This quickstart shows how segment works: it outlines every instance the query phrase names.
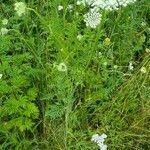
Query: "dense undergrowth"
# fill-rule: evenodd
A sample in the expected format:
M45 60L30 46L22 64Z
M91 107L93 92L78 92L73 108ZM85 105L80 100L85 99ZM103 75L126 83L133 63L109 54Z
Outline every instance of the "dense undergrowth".
M91 141L91 136L96 133L100 134L104 133L108 135L105 142L110 150L146 150L150 149L150 79L150 51L149 47L150 41L149 37L150 33L150 22L149 17L150 9L149 0L140 0L125 7L109 11L100 9L102 16L100 24L95 28L91 28L84 23L84 14L88 12L90 6L76 5L76 1L48 0L42 0L38 1L30 0L23 1L26 6L25 13L19 15L14 9L15 0L1 0L0 5L0 16L1 20L0 25L1 32L0 39L0 149L5 150L21 150L39 150L97 150L98 146ZM8 21L4 22L5 17Z

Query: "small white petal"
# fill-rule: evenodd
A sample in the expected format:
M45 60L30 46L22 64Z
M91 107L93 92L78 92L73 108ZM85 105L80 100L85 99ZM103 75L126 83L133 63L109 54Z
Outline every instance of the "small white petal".
M2 78L3 74L0 74L0 80Z
M107 150L107 146L108 145L104 144L105 138L107 138L107 135L103 133L100 137L98 134L94 134L91 139L91 141L95 142L96 144L97 142L98 147L99 145L100 150Z
M94 134L91 139L91 141L94 141L98 139L99 137L99 135L98 134Z
M73 9L73 5L71 4L70 5L69 4L67 8L71 13Z
M80 5L83 3L81 1L76 1L78 2L75 4Z
M103 64L104 66L108 66L106 65L109 63L105 62Z
M116 65L114 65L114 69L117 69L119 67Z
M139 70L143 73L146 73L147 72L145 67L143 67Z
M143 22L142 21L141 26L145 27L147 25L145 24L147 23Z
M59 12L61 10L63 10L63 6L59 5L58 8Z
M107 138L107 135L103 133L101 136L103 138Z
M1 35L3 35L7 34L9 30L6 28L1 28L1 32L0 30Z
M128 70L129 68L129 70L133 70L134 68L132 62L129 62Z
M150 49L148 48L145 49L146 53L150 53Z
M77 34L77 39L80 41L83 37L83 35L79 34L78 36Z
M102 52L98 52L98 57L101 58L102 56Z
M100 148L102 149L100 150L107 150L107 145L103 144Z
M86 5L85 0L78 0L77 3L77 5L84 5L85 6Z

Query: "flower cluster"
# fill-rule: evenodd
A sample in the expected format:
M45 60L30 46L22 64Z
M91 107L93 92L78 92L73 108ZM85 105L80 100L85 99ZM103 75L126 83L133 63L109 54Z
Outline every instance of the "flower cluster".
M120 6L125 7L129 4L132 3L133 3L137 0L95 0L92 5L93 6L103 9L108 10L118 9Z
M5 28L1 28L1 33L0 31L1 35L3 35L7 34L9 30L8 29L4 27Z
M94 7L100 8L102 9L109 10L118 9L120 6L125 7L129 4L132 3L133 3L137 0L80 0L82 1L77 1L77 5L83 4L84 5L88 5Z
M78 33L77 38L79 41L83 38L83 35L79 34Z
M0 79L1 79L3 75L1 73L0 75Z
M6 18L2 20L2 25L5 26L1 28L0 33L2 35L3 35L7 34L9 30L5 27L8 23L8 20Z
M67 11L68 9L70 13L71 12L73 11L73 5L71 4L67 6ZM58 11L60 11L64 9L65 8L61 5L58 6Z
M26 8L26 4L22 2L16 2L14 5L14 9L18 15L19 17L23 15L24 13L25 15ZM0 35L4 35L8 33L9 30L5 27L8 23L8 21L6 18L2 20L2 25L5 26L1 28L0 31Z
M63 6L61 5L58 6L58 11L59 11L63 10Z
M15 8L14 9L18 15L19 16L23 16L21 15L25 14L26 8L26 4L22 2L16 2L14 5Z
M67 67L65 63L64 62L60 63L57 67L58 71L62 72L66 72L67 71Z
M141 73L145 74L147 72L145 67L141 67L140 72L141 70Z
M88 26L92 28L96 28L100 23L101 19L101 14L99 12L100 9L111 10L116 10L120 7L124 7L131 3L133 3L137 0L79 0L78 2L77 0L77 5L82 5L86 6L87 5L91 8L89 12L88 13L84 15L84 20L86 24L86 26Z
M102 15L95 9L91 9L88 13L84 15L84 20L86 24L87 27L90 26L88 27L95 28L100 24L101 18Z
M150 49L148 48L146 48L145 51L146 53L150 53Z
M108 145L104 144L104 142L107 137L107 135L103 133L100 137L98 134L94 134L91 139L91 141L95 142L96 143L97 143L100 149L101 150L107 150L107 146Z
M133 64L130 60L128 68L129 70L133 70L134 69Z

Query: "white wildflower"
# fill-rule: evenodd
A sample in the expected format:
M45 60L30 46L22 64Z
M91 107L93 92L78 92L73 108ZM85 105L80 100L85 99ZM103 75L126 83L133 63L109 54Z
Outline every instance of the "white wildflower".
M84 7L87 3L87 5L91 5L95 0L78 0L77 3L77 5L84 5Z
M146 53L150 53L150 49L148 48L145 49Z
M98 57L101 58L102 56L102 52L98 52Z
M1 73L0 75L0 79L1 79L3 75Z
M94 134L91 139L91 141L95 142L96 144L97 142L98 147L99 145L100 150L107 150L107 146L108 145L104 144L104 142L107 137L107 135L106 134L102 134L100 137L98 134Z
M79 34L78 33L77 38L79 41L83 38L83 35Z
M96 10L95 9L91 9L88 13L84 15L84 20L86 24L87 27L90 26L88 27L95 28L100 24L101 18L102 15Z
M79 16L79 12L76 12L76 16Z
M106 65L109 63L105 62L103 64L104 66L108 66Z
M100 145L100 149L103 150L107 150L107 145L103 144L104 145Z
M63 6L59 5L58 8L59 11L63 10Z
M84 0L86 4L91 5L97 0Z
M94 134L91 139L91 141L98 143L102 141L99 140L101 140L99 135L98 134Z
M141 22L141 26L144 27L146 26L146 22Z
M116 65L114 65L114 69L117 69L119 67Z
M57 67L58 71L65 72L67 71L67 67L65 63L61 62L63 63L60 63Z
M61 52L65 50L63 49L62 47L60 50Z
M71 13L73 9L73 5L71 4L67 6L67 8Z
M25 14L26 8L26 4L22 2L16 2L14 5L15 8L13 9L17 12L18 16L23 16L21 15Z
M85 4L84 1L77 1L77 3L75 4L79 5L83 4L84 5Z
M3 35L7 34L9 30L6 28L1 28L0 34Z
M3 25L7 25L8 24L8 20L7 19L3 19L2 22Z
M107 139L107 135L103 133L101 136L101 137L105 139L106 137Z
M139 70L143 73L146 73L146 69L147 68L143 67Z
M83 4L87 5L86 4L90 6L99 8L103 9L108 10L118 9L120 6L125 7L129 4L133 3L137 0L81 0L83 1L79 1L78 4Z
M134 63L130 62L129 63L128 69L131 70L133 70L134 69L133 64Z

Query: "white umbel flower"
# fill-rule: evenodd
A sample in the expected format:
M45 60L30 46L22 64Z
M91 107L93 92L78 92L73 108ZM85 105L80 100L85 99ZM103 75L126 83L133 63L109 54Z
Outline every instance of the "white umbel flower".
M66 72L67 71L67 67L65 63L64 62L60 63L57 67L58 71L62 72Z
M95 1L92 5L92 6L97 7L99 8L108 10L115 9L118 7L118 3L117 0L105 0L107 1L103 0L99 0Z
M76 4L81 4L88 5L94 7L100 8L102 9L109 10L118 9L120 6L125 7L129 4L136 2L136 0L83 0L78 2L77 0L78 3Z
M104 145L99 145L101 150L107 150L107 145L103 144Z
M0 33L2 35L3 35L7 34L9 30L6 28L1 28Z
M116 65L114 65L114 69L117 69L119 67Z
M3 19L2 22L3 25L7 25L8 24L8 20L7 19Z
M77 4L78 5L83 5L81 4L85 5L84 1L77 1L76 5Z
M87 5L91 5L95 0L78 0L77 3L77 5L84 5L84 7L87 3Z
M98 134L94 134L91 139L91 141L95 142L96 143L102 142L101 139L101 138Z
M98 52L98 57L101 58L103 54L101 53L103 52Z
M141 26L144 27L146 26L146 22L141 22Z
M98 134L94 134L91 139L91 141L95 142L96 144L97 142L98 147L99 145L100 150L107 150L107 146L108 145L104 144L104 142L107 137L107 135L103 133L103 134L99 136Z
M86 4L91 5L97 0L84 0Z
M95 9L91 9L88 13L84 15L84 20L86 24L87 27L95 28L99 25L101 21L101 17L102 15Z
M0 79L1 79L3 75L1 73L0 75Z
M150 49L148 48L145 49L146 53L150 53Z
M133 70L134 69L133 64L134 63L130 62L129 63L128 69L131 70Z
M59 5L58 8L59 11L63 10L63 6Z
M105 139L106 137L107 139L107 135L103 133L101 136L101 137Z
M73 5L71 4L67 6L67 8L71 13L73 10Z
M83 38L83 35L79 34L78 33L77 38L79 41Z
M144 73L142 74L146 73L146 69L147 68L143 67L140 69L141 73Z
M19 16L23 16L21 15L25 14L26 8L26 4L22 2L16 2L14 5L15 8L14 9L18 15Z

